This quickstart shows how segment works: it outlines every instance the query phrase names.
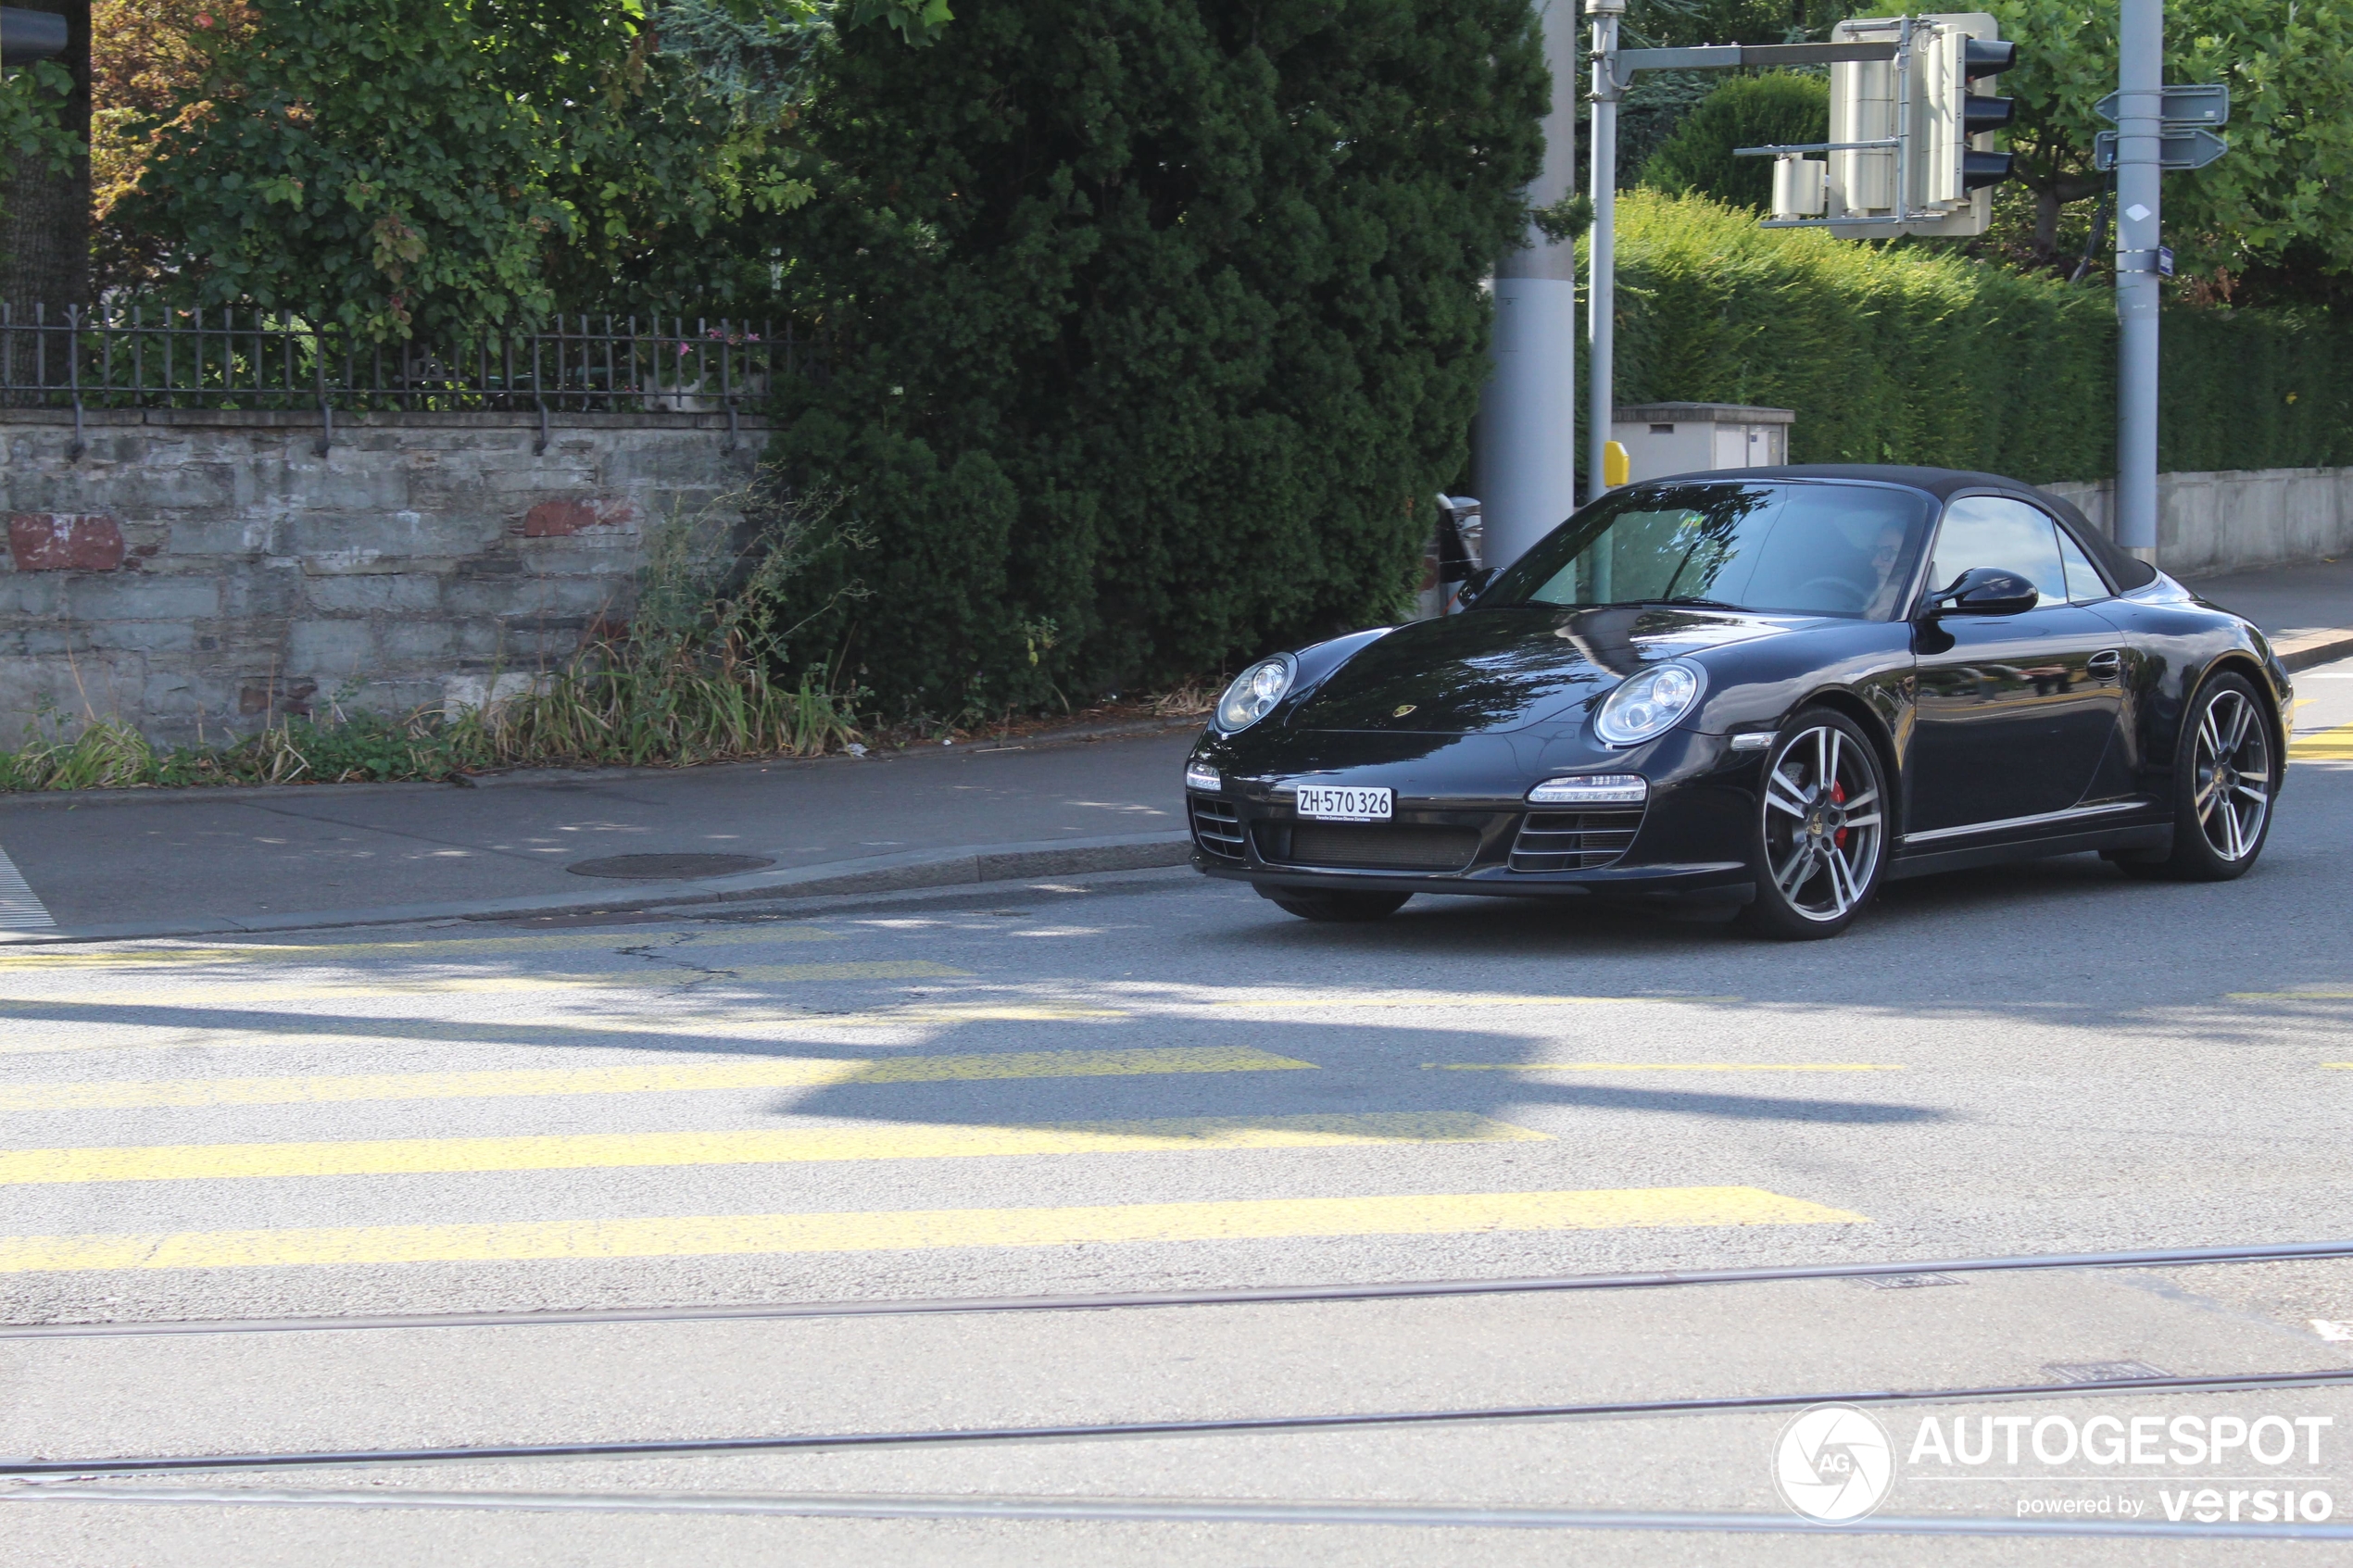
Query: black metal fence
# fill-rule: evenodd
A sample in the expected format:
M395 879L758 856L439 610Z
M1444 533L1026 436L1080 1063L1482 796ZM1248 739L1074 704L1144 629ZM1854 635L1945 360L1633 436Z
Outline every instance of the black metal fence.
M651 313L647 316L564 315L535 332L485 334L456 343L372 342L341 328L256 310L144 306L49 308L0 306L0 407L71 408L75 416L74 455L81 456L84 410L120 408L317 410L321 417L321 451L332 443L335 411L536 411L544 449L550 412L724 413L733 448L744 407L759 407L778 378L822 369L809 332L792 323Z

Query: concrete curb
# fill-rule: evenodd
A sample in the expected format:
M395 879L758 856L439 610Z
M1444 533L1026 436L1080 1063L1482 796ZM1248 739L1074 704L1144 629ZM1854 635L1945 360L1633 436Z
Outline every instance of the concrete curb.
M445 782L416 781L131 788L0 792L0 809L18 808L65 809L122 803L226 802L321 797L334 799L364 795L511 787L557 784L593 784L650 778L687 778L830 766L849 766L951 750L929 746L891 749L863 757L832 754L814 757L782 757L678 767L630 767L522 769L459 776ZM1072 726L1002 741L977 741L951 749L966 754L1018 751L1201 728L1206 720L1195 717Z
M2272 648L2291 673L2353 656L2353 631L2340 629L2305 634L2283 641L2273 640Z
M1189 835L1181 831L925 850L704 880L641 884L625 891L616 888L487 900L239 917L215 916L181 921L132 922L0 934L0 945L21 946L50 943L271 933L459 919L483 921L589 912L615 912L934 888L1186 864L1190 857Z

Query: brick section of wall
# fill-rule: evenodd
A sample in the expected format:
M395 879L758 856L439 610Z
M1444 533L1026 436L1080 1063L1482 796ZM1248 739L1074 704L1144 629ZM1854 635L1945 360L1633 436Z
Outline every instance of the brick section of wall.
M9 745L38 707L123 718L167 743L254 729L274 712L306 712L328 704L405 711L480 689L493 672L539 670L572 654L593 623L627 618L644 528L678 508L700 508L749 479L766 432L748 420L731 453L724 419L698 414L553 417L544 452L535 415L339 416L323 458L317 416L160 410L87 414L83 458L72 460L70 415L0 409L0 512L8 515L8 571L0 571L0 746Z
M8 545L13 566L19 571L108 571L123 566L127 547L120 522L110 517L54 513L16 513L8 518Z

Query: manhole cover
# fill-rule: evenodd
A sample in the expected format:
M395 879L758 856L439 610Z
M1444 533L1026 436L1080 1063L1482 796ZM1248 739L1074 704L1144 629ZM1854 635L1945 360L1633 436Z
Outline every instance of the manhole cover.
M2046 1363L2044 1370L2058 1381L2076 1383L2096 1383L2168 1378L2171 1374L2147 1363L2133 1360L2078 1363Z
M1924 1273L1864 1276L1863 1283L1874 1288L1889 1290L1956 1286L1963 1283L1955 1277L1943 1273Z
M704 878L748 872L774 865L773 859L755 856L721 854L638 854L587 860L570 864L566 869L573 873L595 877L651 880Z

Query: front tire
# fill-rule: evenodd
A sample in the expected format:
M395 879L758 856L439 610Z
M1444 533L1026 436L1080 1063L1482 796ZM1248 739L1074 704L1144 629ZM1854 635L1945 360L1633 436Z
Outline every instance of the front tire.
M1828 709L1808 709L1788 721L1768 752L1750 850L1755 872L1755 898L1743 909L1742 922L1758 935L1783 940L1820 939L1843 933L1875 894L1884 863L1886 788L1877 750L1856 723Z
M1403 893L1365 892L1327 892L1317 890L1285 889L1278 891L1262 890L1262 896L1290 914L1310 921L1328 922L1365 922L1385 919L1405 904L1413 895Z
M2139 880L2216 882L2236 879L2251 868L2266 842L2284 763L2276 746L2269 707L2244 676L2225 672L2206 683L2192 704L2178 742L2174 767L2175 826L2171 851L2158 859L2116 859L2120 870Z

